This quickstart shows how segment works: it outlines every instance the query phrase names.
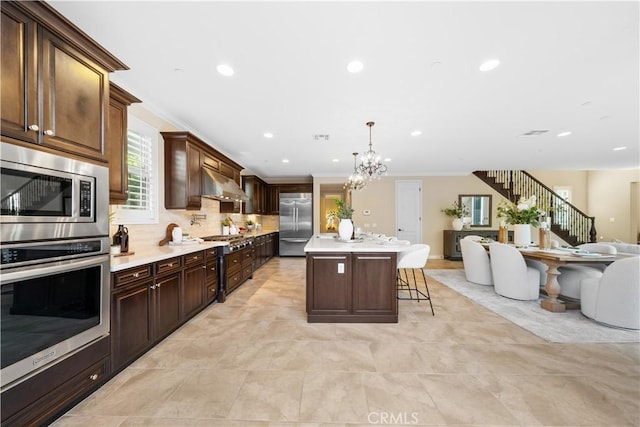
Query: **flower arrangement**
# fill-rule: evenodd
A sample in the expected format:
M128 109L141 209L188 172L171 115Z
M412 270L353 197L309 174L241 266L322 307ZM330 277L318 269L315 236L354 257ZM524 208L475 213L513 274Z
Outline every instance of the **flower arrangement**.
M454 201L451 208L447 208L440 210L446 215L451 217L462 218L464 215L466 209L464 205L460 204L456 201Z
M354 212L354 209L347 205L345 200L335 198L334 201L337 207L335 212L335 216L339 219L351 219Z
M545 215L545 212L536 206L536 196L532 195L529 199L520 198L517 204L503 200L499 203L497 208L498 214L498 218L504 219L507 224L530 224L534 226L538 226L540 217Z
M228 217L227 217L222 220L222 225L226 227L230 226L233 222L232 218Z

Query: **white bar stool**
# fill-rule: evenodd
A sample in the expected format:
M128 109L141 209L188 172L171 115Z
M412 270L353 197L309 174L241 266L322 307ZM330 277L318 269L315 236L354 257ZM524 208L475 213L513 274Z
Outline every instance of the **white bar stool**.
M425 244L415 244L398 254L397 269L397 287L398 291L408 291L410 297L405 297L398 294L397 298L401 300L415 300L419 301L424 300L429 301L430 307L433 315L435 315L431 299L425 274L423 269L427 262L430 250L430 246ZM422 280L424 284L426 293L418 289L418 282L416 274L417 269L422 275ZM404 270L404 278L401 276ZM409 269L411 272L411 277L409 274Z

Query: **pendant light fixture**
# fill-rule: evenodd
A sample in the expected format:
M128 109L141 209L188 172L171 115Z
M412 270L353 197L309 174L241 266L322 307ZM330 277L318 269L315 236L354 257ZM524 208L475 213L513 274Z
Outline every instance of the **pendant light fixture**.
M363 176L358 172L357 165L357 158L358 152L353 153L354 159L354 172L348 178L347 182L345 183L343 188L351 191L356 190L356 191L362 189L366 186L366 182Z
M371 134L371 129L375 123L373 122L368 122L365 124L369 127L370 133L369 149L365 152L361 158L361 162L357 169L358 174L370 181L375 178L379 180L382 175L386 175L387 170L387 166L380 161L380 156L376 154L372 147Z

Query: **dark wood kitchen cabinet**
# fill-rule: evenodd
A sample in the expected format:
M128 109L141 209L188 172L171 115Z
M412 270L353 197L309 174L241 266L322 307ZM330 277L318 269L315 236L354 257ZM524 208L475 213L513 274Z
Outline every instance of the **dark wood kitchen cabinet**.
M36 375L3 392L0 401L3 427L43 426L47 425L85 397L100 387L109 376L110 369L109 354L109 338L105 337Z
M248 201L243 204L242 209L244 214L267 214L267 184L258 177L253 175L242 176L242 186L249 199Z
M165 209L180 209L197 210L201 209L202 179L203 167L210 168L223 175L235 180L238 185L240 184L240 172L242 167L225 156L191 133L184 131L177 131L173 132L161 132L165 143L165 157L164 161L165 179ZM220 202L220 213L240 213L240 203L226 202Z
M126 203L128 196L128 163L127 158L128 154L128 117L127 113L128 107L133 103L142 102L118 86L110 82L110 97L108 119L106 133L106 138L108 154L109 170L109 204L121 204Z
M218 293L218 276L219 272L218 267L218 250L215 248L210 248L205 251L205 291L205 298L206 304L213 302L216 298Z
M206 272L205 257L204 251L200 251L184 256L185 261L184 280L182 288L182 318L186 319L191 317L205 306L205 276Z
M397 258L395 253L360 253L325 252L321 253L308 253L306 258L307 270L307 322L398 322L398 311L396 295L396 266Z
M24 2L2 1L1 5L2 13L1 54L2 58L1 132L6 141L21 144L35 144L42 149L63 152L68 156L79 156L98 162L108 162L105 132L109 99L109 71L129 69L44 2Z

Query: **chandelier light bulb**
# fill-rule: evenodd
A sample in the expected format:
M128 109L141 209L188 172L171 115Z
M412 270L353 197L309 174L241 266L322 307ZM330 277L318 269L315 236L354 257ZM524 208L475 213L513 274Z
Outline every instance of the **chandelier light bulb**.
M370 130L370 135L369 148L362 156L360 165L357 168L358 173L370 181L374 179L380 179L381 175L386 175L387 170L387 166L380 161L381 157L372 149L371 130L375 123L373 122L367 122L366 124Z
M359 174L356 164L357 162L357 158L358 152L353 153L354 159L354 173L349 176L347 182L345 183L343 188L351 191L356 190L356 191L362 189L366 186L366 182L363 176Z

